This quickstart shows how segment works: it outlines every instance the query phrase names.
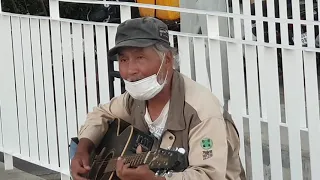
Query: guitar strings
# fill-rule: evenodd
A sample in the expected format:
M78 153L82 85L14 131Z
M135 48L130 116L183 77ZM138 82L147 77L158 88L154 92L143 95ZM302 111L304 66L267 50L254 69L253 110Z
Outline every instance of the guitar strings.
M126 159L134 157L138 157L142 155L145 155L149 152L145 152L137 154L136 154L124 156L123 159ZM117 158L110 158L112 159L104 160L97 160L93 162L108 162L112 160L117 160Z
M97 160L93 162L96 163L97 163L101 165L109 164L109 162L115 163L117 159L118 158L110 158L112 159L104 160ZM129 155L122 158L127 159L133 158L135 157L139 159L140 158L146 155L147 153L148 152L145 152L137 154ZM131 163L130 161L129 163Z
M94 163L98 163L98 165L106 165L107 163L107 166L105 168L105 172L110 172L115 171L116 166L115 168L116 163L115 165L117 159L115 158L111 158L113 159L103 160L98 160L94 161ZM144 152L142 153L136 154L125 156L124 159L128 160L129 158L128 164L129 163L132 164L132 160L137 160L139 161L144 159L146 155L147 153L148 152ZM130 159L131 158L137 158L135 159ZM141 159L142 157L143 159Z

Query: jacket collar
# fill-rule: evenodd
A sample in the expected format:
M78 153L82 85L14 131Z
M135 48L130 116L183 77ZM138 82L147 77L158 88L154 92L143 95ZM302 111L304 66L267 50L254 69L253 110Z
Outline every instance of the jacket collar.
M169 107L168 118L165 126L165 130L172 130L176 131L183 130L185 129L186 125L183 115L183 112L185 100L185 91L184 82L183 78L181 74L175 70L173 74L172 80L170 104ZM144 101L138 101L138 106L140 109L142 117L144 117L145 112L146 108L146 102ZM147 128L147 125L145 121L143 121L146 126Z
M174 71L172 79L172 83L171 96L169 109L167 122L165 128L165 129L172 130L176 130L176 131L185 129L186 125L183 114L184 105L185 101L185 89L184 82L183 78L179 72L175 71Z

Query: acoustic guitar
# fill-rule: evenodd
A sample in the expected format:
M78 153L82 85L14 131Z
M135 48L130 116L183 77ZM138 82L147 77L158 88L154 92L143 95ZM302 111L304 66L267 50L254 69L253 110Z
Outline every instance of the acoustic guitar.
M185 168L186 156L183 148L169 149L165 149L157 148L153 151L151 151L155 141L153 137L135 128L131 125L124 121L116 118L109 126L108 130L98 146L93 153L90 161L91 169L86 178L92 180L110 180L119 179L115 173L117 158L120 156L125 159L125 164L129 163L131 168L135 168L141 165L147 165L151 170L155 172L155 175L163 176L169 173L181 171ZM136 148L140 145L142 148L143 152L136 155Z

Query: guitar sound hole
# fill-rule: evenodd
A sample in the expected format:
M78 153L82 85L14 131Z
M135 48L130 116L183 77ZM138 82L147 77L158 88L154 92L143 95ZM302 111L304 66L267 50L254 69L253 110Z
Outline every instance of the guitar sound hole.
M103 159L101 159L101 161L99 169L95 179L98 180L104 180L101 178L103 178L105 174L104 172L108 164L108 161L115 155L113 154L115 153L111 152Z

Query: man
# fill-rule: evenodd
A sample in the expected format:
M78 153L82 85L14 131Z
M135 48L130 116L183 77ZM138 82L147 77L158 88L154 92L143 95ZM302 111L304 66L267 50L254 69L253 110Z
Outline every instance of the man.
M75 180L84 180L79 176L91 170L88 163L90 152L97 146L108 129L108 120L118 118L123 119L144 132L149 132L159 139L160 148L168 148L181 147L185 149L187 154L188 166L183 172L176 172L164 177L159 177L146 166L141 166L135 169L128 167L121 158L117 161L117 175L120 179L129 180L198 180L236 180L245 179L239 156L239 137L232 121L224 119L222 109L217 98L206 88L183 75L174 69L175 54L169 43L169 36L167 26L161 21L154 18L139 18L126 21L118 26L116 37L116 46L108 52L109 57L117 54L119 62L119 72L125 83L126 92L118 97L113 98L109 103L97 107L88 114L86 122L81 128L79 135L80 142L71 164L72 174Z

